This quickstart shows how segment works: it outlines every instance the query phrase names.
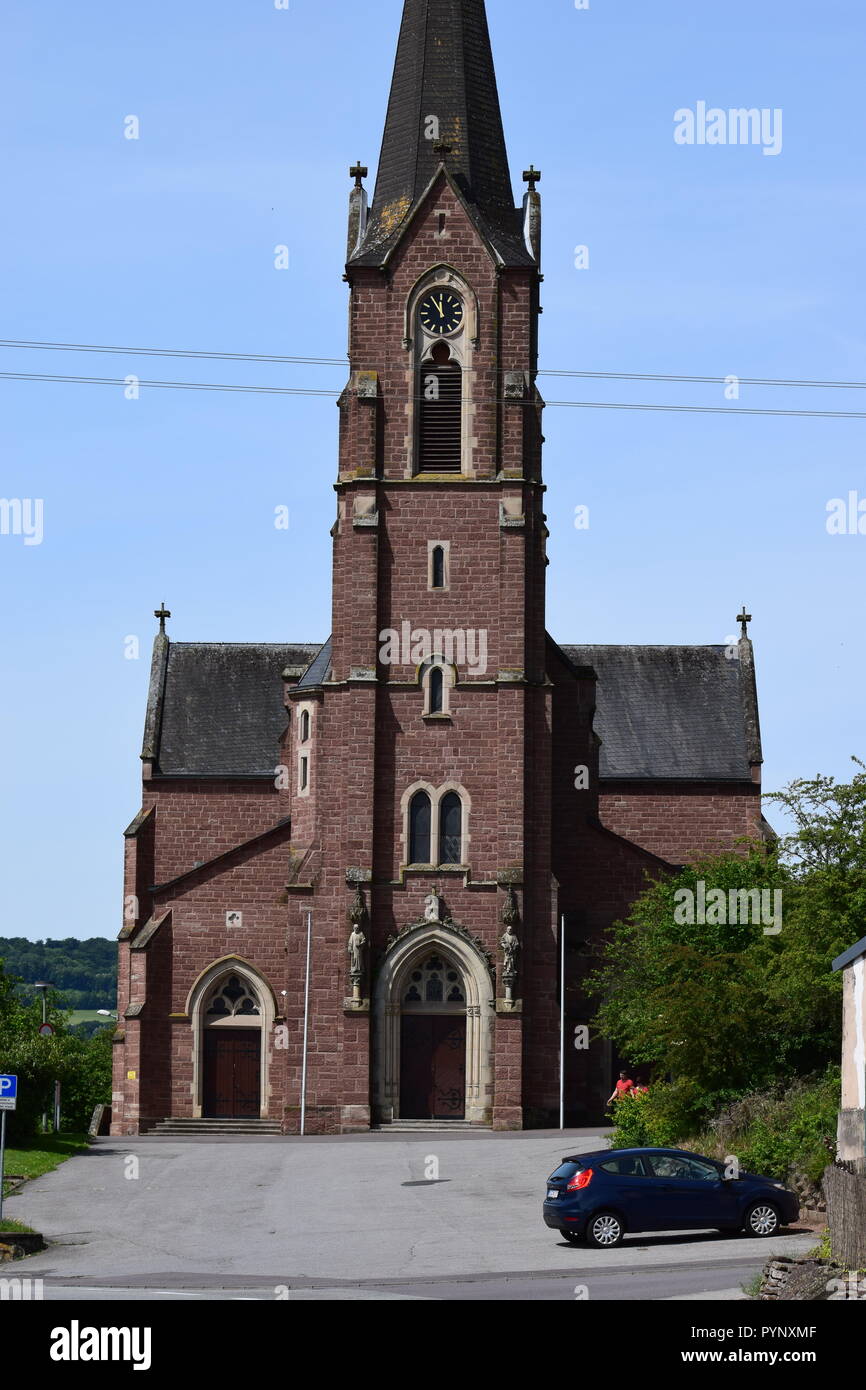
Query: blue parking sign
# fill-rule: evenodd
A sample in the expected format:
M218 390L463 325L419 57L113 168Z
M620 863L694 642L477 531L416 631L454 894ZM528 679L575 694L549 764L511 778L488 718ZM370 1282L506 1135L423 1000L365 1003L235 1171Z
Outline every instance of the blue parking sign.
M17 1075L0 1074L0 1110L14 1110L16 1107L17 1095Z

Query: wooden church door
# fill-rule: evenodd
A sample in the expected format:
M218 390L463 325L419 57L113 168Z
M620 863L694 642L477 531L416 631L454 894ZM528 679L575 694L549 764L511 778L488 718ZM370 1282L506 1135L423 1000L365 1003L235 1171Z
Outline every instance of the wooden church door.
M404 1014L401 1023L401 1091L400 1118L433 1119L463 1119L465 1113L466 1015L430 1014Z
M203 1116L210 1118L243 1118L260 1116L261 1096L260 1078L261 1066L261 1035L258 1029L224 1028L211 1028L204 1031L204 1063Z

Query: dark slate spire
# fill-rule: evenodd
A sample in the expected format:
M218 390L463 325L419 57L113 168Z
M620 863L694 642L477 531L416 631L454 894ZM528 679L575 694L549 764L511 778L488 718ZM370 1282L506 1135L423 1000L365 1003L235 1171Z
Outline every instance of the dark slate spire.
M395 242L443 162L480 227L506 264L534 264L523 241L520 212L515 209L484 0L405 0L373 203L363 241L352 264L379 264Z

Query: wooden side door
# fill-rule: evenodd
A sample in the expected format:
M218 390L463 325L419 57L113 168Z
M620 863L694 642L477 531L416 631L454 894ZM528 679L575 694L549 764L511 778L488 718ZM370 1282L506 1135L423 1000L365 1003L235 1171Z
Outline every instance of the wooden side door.
M212 1029L204 1031L203 1116L211 1118L258 1118L260 1114L261 1033L254 1029Z

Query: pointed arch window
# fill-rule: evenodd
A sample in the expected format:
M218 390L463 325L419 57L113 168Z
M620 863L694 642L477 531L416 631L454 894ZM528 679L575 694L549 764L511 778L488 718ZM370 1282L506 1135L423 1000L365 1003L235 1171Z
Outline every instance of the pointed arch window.
M442 799L439 810L439 863L444 864L458 864L462 862L462 825L463 821L462 804L460 797L456 792L449 792Z
M445 665L440 656L434 655L422 664L419 680L423 695L423 718L433 717L450 718L450 691L454 681L453 669Z
M413 970L403 996L403 1005L428 1005L432 1004L465 1005L466 1001L465 992L460 974L451 962L434 953Z
M412 798L409 808L409 862L415 864L429 864L431 860L431 803L429 795L423 791L418 791Z
M308 741L310 734L311 724L309 711L305 709L302 712L300 718L300 740L302 743Z
M430 575L430 588L435 589L446 589L446 562L445 547L439 543L432 547L430 561L431 568Z
M428 709L430 714L442 713L444 705L444 673L441 666L433 666L430 672L429 679L429 704Z
M205 1022L209 1025L220 1020L241 1017L258 1017L261 1013L260 1005L250 986L237 975L232 975L227 979L219 981L212 991L205 1014Z

